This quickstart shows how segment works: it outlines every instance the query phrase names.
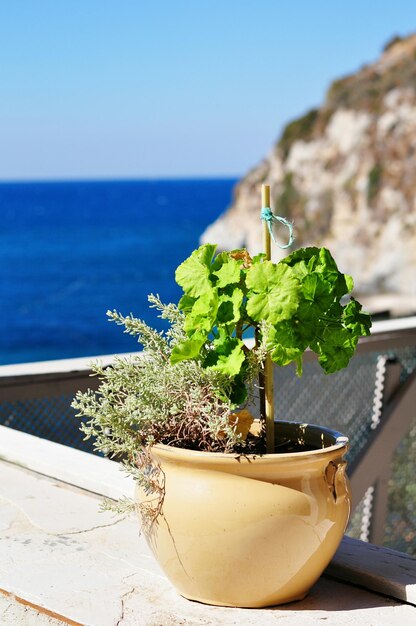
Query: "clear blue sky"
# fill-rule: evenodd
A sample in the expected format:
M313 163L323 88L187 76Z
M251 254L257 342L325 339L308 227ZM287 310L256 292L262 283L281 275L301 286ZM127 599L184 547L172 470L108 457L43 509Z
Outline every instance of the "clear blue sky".
M416 31L416 0L351 0L343 2L312 0L111 0L11 0L0 4L0 180L37 179L242 175L266 153L287 121L321 102L330 81L375 59L384 43L394 35Z

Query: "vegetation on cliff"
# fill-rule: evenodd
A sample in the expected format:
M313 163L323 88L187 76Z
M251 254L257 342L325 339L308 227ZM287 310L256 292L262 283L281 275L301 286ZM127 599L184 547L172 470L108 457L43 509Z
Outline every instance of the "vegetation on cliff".
M333 81L328 90L325 102L320 109L312 109L302 116L289 122L283 130L277 146L283 158L286 159L294 142L298 140L308 141L322 133L333 113L340 109L364 110L373 113L377 113L381 111L385 94L394 89L415 88L416 82L416 49L412 47L413 37L405 38L395 36L383 47L383 55L387 60L383 64L383 56L379 63L365 66L359 71Z

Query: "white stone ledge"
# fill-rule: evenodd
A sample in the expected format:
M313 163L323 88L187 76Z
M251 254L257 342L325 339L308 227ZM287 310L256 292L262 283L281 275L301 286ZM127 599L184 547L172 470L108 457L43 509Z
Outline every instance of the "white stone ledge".
M339 626L366 626L370 624L385 626L412 624L416 622L416 607L346 583L322 577L302 602L266 609L237 609L208 606L185 600L176 593L154 560L138 530L138 521L134 516L118 520L108 513L98 513L99 498L90 493L0 460L0 591L44 614L67 623L88 626L262 626L317 626L323 623ZM354 571L359 571L368 555L357 550ZM24 616L17 611L15 621L7 626L27 626ZM6 610L10 612L17 607L6 603ZM338 554L340 570L344 558ZM51 619L44 624L55 624Z
M68 359L61 359L4 365L0 365L0 377L36 375L43 374L48 374L89 371L91 362L99 361L105 366L111 364L115 356L122 358L142 353L140 352L125 353L106 355L80 357Z
M116 499L123 497L132 497L134 490L134 480L121 471L119 464L113 461L19 431L18 431L0 425L0 459L7 461L38 473L84 489L109 498Z

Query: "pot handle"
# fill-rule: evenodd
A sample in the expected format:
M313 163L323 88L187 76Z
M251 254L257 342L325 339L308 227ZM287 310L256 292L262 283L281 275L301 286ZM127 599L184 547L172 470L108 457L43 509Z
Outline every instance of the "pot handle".
M338 462L330 461L327 466L325 472L325 478L329 489L332 494L335 503L345 499L349 495L348 481L346 471L347 462L343 460Z

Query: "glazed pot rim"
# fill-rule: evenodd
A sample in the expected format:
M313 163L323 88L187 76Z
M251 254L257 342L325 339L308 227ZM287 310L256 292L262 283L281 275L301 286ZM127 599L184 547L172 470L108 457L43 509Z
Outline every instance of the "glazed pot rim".
M231 452L231 453L194 450L187 448L182 448L166 444L158 443L153 445L151 448L163 454L180 456L188 458L192 457L200 460L209 458L225 462L237 460L246 460L250 462L262 460L262 462L272 461L272 462L288 460L295 461L297 460L315 458L327 455L333 455L336 451L344 449L345 453L349 444L349 438L336 430L323 426L302 422L292 422L280 420L275 422L275 426L283 425L295 428L307 429L317 434L325 435L333 439L334 443L325 447L310 450L280 453L250 454Z

